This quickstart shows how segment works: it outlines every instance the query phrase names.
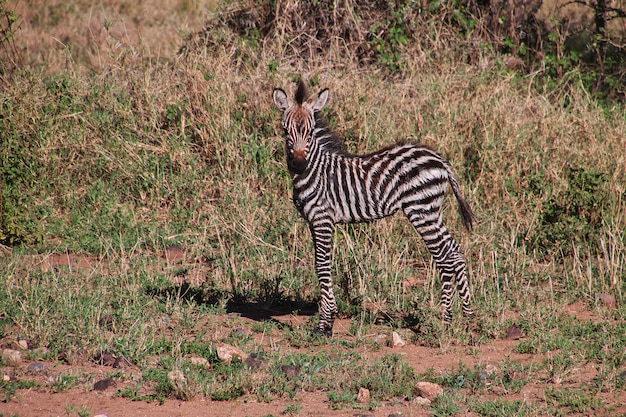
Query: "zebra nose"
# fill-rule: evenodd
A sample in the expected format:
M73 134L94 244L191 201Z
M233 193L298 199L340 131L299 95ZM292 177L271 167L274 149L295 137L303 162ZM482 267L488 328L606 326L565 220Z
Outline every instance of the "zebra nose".
M293 151L293 155L294 159L299 160L304 160L305 158L305 150L301 149L297 149Z

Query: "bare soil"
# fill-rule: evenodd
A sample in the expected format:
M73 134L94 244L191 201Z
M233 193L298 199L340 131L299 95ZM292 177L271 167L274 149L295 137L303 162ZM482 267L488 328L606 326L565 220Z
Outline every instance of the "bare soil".
M116 381L104 390L94 389L94 383L106 379L113 369L111 363L100 365L79 352L71 352L57 361L43 362L45 369L39 372L28 370L33 361L25 361L13 367L2 367L2 378L37 382L36 388L18 390L7 402L0 403L0 416L74 416L84 409L92 416L252 416L285 415L290 406L299 405L298 416L386 416L397 415L418 417L431 415L431 408L403 398L389 399L374 410L349 406L334 410L325 392L299 392L294 399L276 398L269 402L259 402L255 396L245 396L233 401L213 401L199 395L188 401L168 399L161 403L157 401L133 401L118 395L121 390L136 387L142 372L132 364L119 368L125 375L124 381ZM430 347L409 343L401 348L384 345L379 349L372 349L370 344L358 344L354 349L365 359L375 360L387 354L399 354L417 375L431 370L438 374L449 374L459 369L461 362L467 370L477 365L486 370L497 370L503 361L515 362L525 366L536 365L540 369L548 354L519 354L514 349L525 336L517 329L512 329L506 337L471 346L445 345ZM301 326L312 320L310 316L260 310L250 305L238 305L231 314L211 315L211 323L220 323L215 334L227 335L232 332L235 321L237 329L253 336L253 343L268 350L298 351L304 353L332 347L294 348L279 333L269 337L253 332L253 324L265 320L276 321L292 327ZM493 387L476 394L485 400L498 398L538 405L546 403L545 390L549 388L561 389L587 382L592 385L598 372L594 363L581 365L561 380L550 380L547 375L539 375L538 381L528 381L519 393L510 393L503 387ZM36 256L32 261L32 267L44 270L60 268L89 270L100 262L96 259L82 254ZM600 394L605 410L592 410L595 416L626 415L626 392ZM595 321L599 319L583 302L577 302L566 307L564 312L581 321ZM340 319L335 322L333 337L353 342L354 338L349 332L351 319ZM53 381L62 375L74 375L85 381L67 389L54 389ZM387 325L373 326L366 338L387 338L392 331ZM0 350L6 348L19 349L18 341L5 338L0 343ZM460 404L461 410L457 415L473 416L478 415ZM153 387L143 385L138 395L154 393ZM166 251L160 256L169 262L174 254ZM196 326L201 327L207 323L198 322ZM332 349L342 349L333 344ZM0 393L0 401L6 397Z
M333 410L325 392L299 392L293 400L286 398L276 398L267 403L258 401L255 397L245 396L233 401L218 401L197 397L189 401L169 399L164 402L133 401L116 395L118 391L137 382L119 382L103 391L94 390L92 384L77 386L61 392L53 392L49 382L59 375L72 375L91 376L90 381L101 381L111 371L111 367L98 365L88 360L81 364L71 365L60 362L45 362L46 370L36 374L28 371L28 361L12 369L4 367L4 373L12 374L22 380L34 380L40 385L36 388L19 390L8 403L0 403L0 415L11 416L55 416L78 415L79 410L88 410L91 416L103 415L112 416L252 416L283 415L289 406L295 404L301 407L297 415L306 416L384 416L397 415L418 417L431 415L430 407L400 398L386 401L374 410L359 409L348 406L338 410ZM415 345L410 343L400 348L385 346L375 351L367 351L367 346L357 347L366 358L375 359L387 353L399 354L419 374L431 369L438 373L458 369L460 362L472 370L476 364L487 369L498 366L506 359L526 365L541 364L544 356L515 353L514 348L520 340L494 340L479 346L454 346L434 348ZM509 393L503 388L492 387L487 394L479 394L486 399L498 397L510 400L522 400L532 404L545 404L546 379L531 381L518 393ZM623 415L626 411L626 395L618 398L608 394L601 397L608 411L594 410L595 415ZM561 389L574 381L592 381L596 372L592 364L582 366L565 381L552 381L547 384ZM336 322L334 337L348 340L353 338L347 331L351 321L344 319ZM310 318L287 315L278 315L270 318L293 325L300 324ZM249 328L256 319L237 316L238 327ZM132 366L124 371L136 374L134 381L140 380L140 372ZM573 305L572 314L590 316L589 312L577 310L579 306ZM459 415L471 416L476 414L459 404L461 408ZM372 333L372 338L390 330L382 326L376 329L382 333ZM226 323L232 318L227 314L218 319ZM284 350L307 350L284 346ZM146 387L147 394L151 388Z

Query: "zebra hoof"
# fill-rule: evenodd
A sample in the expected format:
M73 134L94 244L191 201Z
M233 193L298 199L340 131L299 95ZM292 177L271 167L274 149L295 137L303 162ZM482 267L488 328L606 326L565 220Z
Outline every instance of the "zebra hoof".
M325 327L321 328L319 327L315 329L313 333L316 335L318 335L328 337L332 337L332 328L328 327Z

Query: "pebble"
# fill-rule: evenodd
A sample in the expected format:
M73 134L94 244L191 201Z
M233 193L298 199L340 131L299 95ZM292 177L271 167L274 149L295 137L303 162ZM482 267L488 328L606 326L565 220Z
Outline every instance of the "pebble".
M416 405L421 406L430 406L431 404L431 400L428 399L423 397L416 397L413 401Z
M365 388L361 387L363 388L359 388L359 391L357 395L357 402L364 404L369 403L371 400L371 395L369 389Z
M400 335L399 333L395 332L392 333L392 338L391 343L393 348L403 347L407 344L404 340Z
M21 352L16 350L10 349L4 349L2 352L2 360L5 364L9 365L14 366L20 365L22 361L22 356Z
M421 381L416 384L415 390L418 395L431 401L432 401L439 395L443 394L443 389L440 385L433 383L425 381Z
M518 340L523 337L523 333L521 328L519 326L515 325L510 325L506 330L506 339L513 340Z
M45 370L46 368L45 364L44 364L40 362L33 362L27 367L27 371L35 373L41 372Z
M119 357L118 357L113 364L113 368L120 368L122 369L131 367L133 365L131 361L124 356L123 355Z
M104 391L111 387L115 387L116 385L115 381L110 378L106 378L95 383L93 389L96 391Z
M219 344L216 348L218 358L223 362L228 363L232 363L233 359L237 359L241 362L245 362L249 356L240 349L236 347L230 345L224 344Z
M611 309L615 309L616 307L616 298L612 295L604 293L595 294L597 298L603 306L608 308Z
M300 372L300 366L294 365L281 365L281 369L285 374L288 379L291 379L296 377Z
M251 370L256 370L260 368L263 362L263 359L256 354L251 354L245 361L246 367Z
M172 245L166 249L164 255L168 262L172 262L173 263L183 259L184 257L184 253L181 247L177 245Z
M188 359L190 360L189 361L192 365L204 367L204 368L208 369L210 368L210 364L206 358L200 357L192 357Z
M95 360L99 365L106 366L114 366L116 359L112 354L106 351L105 351L100 354L100 355L96 356Z

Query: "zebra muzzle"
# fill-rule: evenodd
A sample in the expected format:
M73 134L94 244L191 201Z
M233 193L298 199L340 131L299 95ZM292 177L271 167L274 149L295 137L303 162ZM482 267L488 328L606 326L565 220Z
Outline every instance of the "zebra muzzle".
M290 162L290 168L295 172L299 174L303 173L307 165L307 161L305 155L305 150L294 150L292 154L292 159Z

